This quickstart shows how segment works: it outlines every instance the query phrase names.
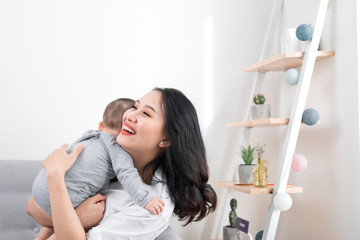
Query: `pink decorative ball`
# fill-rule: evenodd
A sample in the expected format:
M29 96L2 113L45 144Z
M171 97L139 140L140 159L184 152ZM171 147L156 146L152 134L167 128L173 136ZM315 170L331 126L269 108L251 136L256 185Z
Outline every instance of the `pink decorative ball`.
M304 171L307 167L308 163L307 160L304 155L298 154L294 154L293 157L291 168L293 171L298 172Z

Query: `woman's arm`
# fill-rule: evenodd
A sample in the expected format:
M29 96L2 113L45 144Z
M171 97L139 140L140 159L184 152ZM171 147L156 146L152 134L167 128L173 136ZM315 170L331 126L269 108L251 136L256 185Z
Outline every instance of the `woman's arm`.
M77 240L86 239L86 235L83 227L72 205L65 183L64 177L67 170L71 168L77 157L82 150L82 145L78 145L74 151L70 154L66 154L67 143L53 152L43 161L43 165L46 170L52 214L53 224L57 240Z

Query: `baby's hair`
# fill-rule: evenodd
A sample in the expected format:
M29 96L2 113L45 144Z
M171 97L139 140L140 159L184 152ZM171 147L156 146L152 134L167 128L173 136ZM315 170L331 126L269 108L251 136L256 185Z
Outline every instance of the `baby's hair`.
M119 98L109 103L106 108L103 115L103 126L108 128L120 130L122 127L122 120L124 112L131 108L135 103L135 101L131 99L127 98Z

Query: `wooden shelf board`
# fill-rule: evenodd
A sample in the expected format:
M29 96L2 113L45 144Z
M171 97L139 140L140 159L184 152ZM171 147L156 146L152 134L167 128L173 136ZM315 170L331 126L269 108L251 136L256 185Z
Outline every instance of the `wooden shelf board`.
M243 72L254 72L261 71L259 72L274 71L284 71L289 69L298 67L302 65L303 58L304 56L304 52L288 52L290 53L285 53L275 56L269 58L261 62L243 68ZM331 57L335 55L335 51L318 51L316 61Z
M258 119L245 121L228 123L227 126L228 127L250 127L248 128L255 127L274 127L286 125L289 123L289 118L267 118L265 119Z
M214 182L214 185L241 192L246 193L251 195L258 194L271 194L273 190L274 186L273 184L269 184L268 186L264 187L255 187L254 185L250 184L241 184L238 182ZM302 193L304 188L300 187L294 186L290 184L289 183L286 189L286 193Z

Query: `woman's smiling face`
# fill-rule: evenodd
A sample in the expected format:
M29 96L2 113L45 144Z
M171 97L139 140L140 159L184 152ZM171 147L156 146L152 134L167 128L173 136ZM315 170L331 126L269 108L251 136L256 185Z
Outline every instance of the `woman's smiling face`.
M159 144L166 139L165 129L164 131L165 121L162 106L162 97L161 92L155 90L148 93L138 100L133 107L125 112L123 116L123 128L117 138L117 142L133 157L140 155L151 156L155 157L160 152Z

